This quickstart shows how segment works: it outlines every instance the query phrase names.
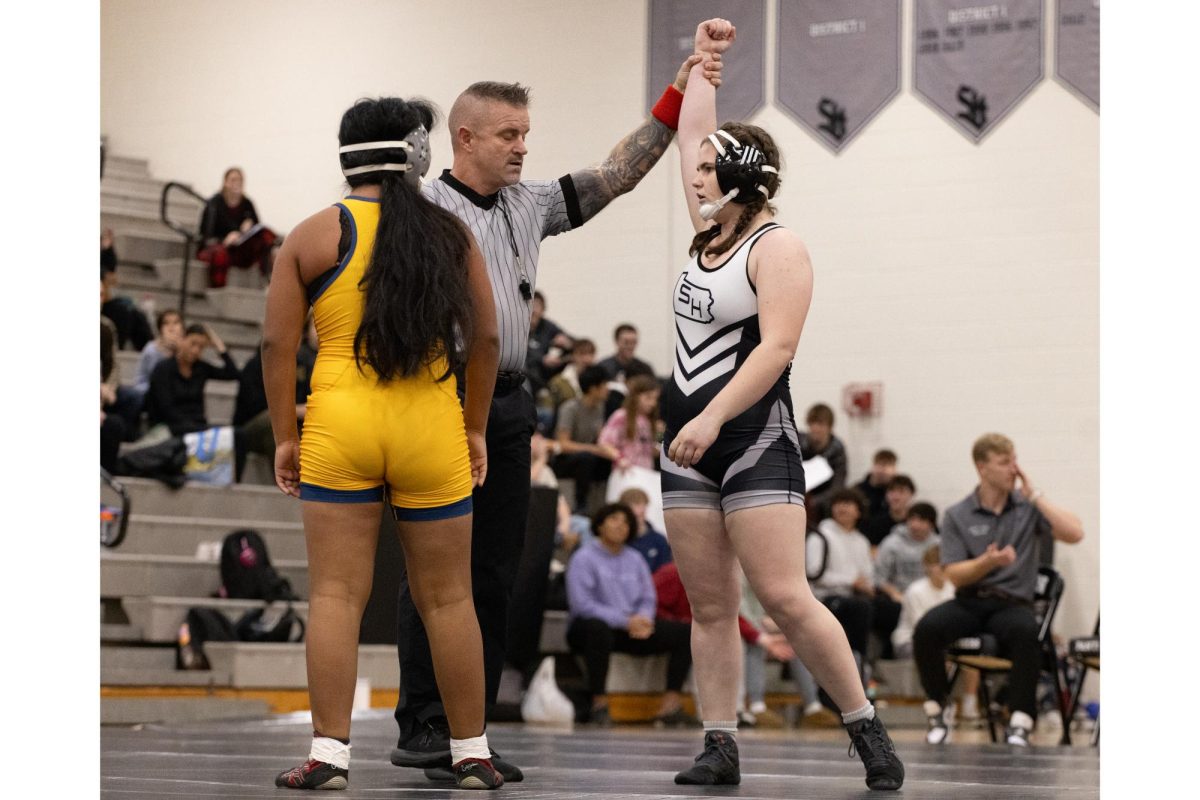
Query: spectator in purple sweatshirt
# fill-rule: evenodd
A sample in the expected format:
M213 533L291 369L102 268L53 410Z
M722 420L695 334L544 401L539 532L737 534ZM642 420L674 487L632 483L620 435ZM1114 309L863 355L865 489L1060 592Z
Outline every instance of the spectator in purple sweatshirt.
M682 709L680 692L691 666L690 624L655 618L656 595L650 571L642 554L626 545L638 527L633 512L623 504L610 504L601 508L592 518L592 529L597 538L581 546L571 559L566 575L569 616L567 640L572 651L583 656L587 666L589 690L592 697L591 722L599 726L611 725L606 687L610 654L615 651L641 656L669 653L667 684L655 721L656 725L695 726L697 721Z

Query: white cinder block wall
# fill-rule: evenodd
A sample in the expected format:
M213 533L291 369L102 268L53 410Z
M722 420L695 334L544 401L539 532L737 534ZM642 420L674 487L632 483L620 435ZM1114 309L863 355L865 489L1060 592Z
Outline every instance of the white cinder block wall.
M1080 513L1089 536L1080 546L1058 548L1069 589L1059 628L1066 636L1090 632L1099 602L1098 323L1098 116L1053 80L1053 30L1046 30L1046 78L980 146L971 143L911 93L910 2L906 2L902 92L839 157L831 154L770 103L753 120L774 134L786 159L779 220L799 231L810 247L816 272L816 295L792 374L798 416L813 402L828 401L840 414L835 430L848 444L852 477L861 477L877 447L895 448L923 498L943 507L962 498L975 483L969 444L983 431L998 430L1014 438L1023 467L1050 498ZM267 222L284 231L341 195L335 148L339 114L358 97L378 94L423 95L447 110L460 89L476 79L517 80L534 88L526 177L549 178L596 162L644 116L645 0L476 2L267 0L161 4L152 0L103 0L101 7L101 126L114 153L148 157L155 176L187 182L206 195L218 190L222 170L235 163L246 170L247 190ZM608 351L613 324L630 320L642 330L642 354L664 373L669 370L673 327L666 300L691 233L681 202L675 151L635 190L582 229L545 244L538 287L549 297L549 316ZM852 420L839 409L842 386L851 381L882 381L884 414L866 421ZM768 99L774 96L774 2L768 2ZM445 127L434 134L434 173L450 163Z

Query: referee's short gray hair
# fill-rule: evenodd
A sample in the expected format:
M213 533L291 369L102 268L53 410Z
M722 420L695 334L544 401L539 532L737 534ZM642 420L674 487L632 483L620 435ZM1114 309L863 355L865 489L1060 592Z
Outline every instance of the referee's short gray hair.
M491 81L481 81L470 85L462 94L481 99L492 100L519 107L525 107L529 105L530 88L517 83L507 83Z

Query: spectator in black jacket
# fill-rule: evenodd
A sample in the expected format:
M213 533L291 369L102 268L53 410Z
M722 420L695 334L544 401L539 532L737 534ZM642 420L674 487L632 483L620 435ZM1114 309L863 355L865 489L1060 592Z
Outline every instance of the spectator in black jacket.
M224 173L222 190L209 199L203 212L200 228L201 240L198 259L209 264L209 285L218 289L226 285L229 266L248 267L257 264L264 276L269 276L277 234L261 225L254 204L243 193L244 177L240 168L231 167Z
M101 290L101 314L112 322L116 335L116 345L118 349L124 349L127 343L135 350L141 351L148 342L154 338L154 334L144 313L128 297L116 295L115 291L118 284L117 271L117 257L112 229L105 228L101 233L100 266Z
M830 516L830 504L833 493L846 486L848 466L845 447L841 440L832 433L835 419L832 409L827 404L817 403L809 409L806 416L807 432L799 434L799 442L803 458L807 461L821 455L826 460L833 472L833 476L820 484L807 487L808 525L812 529L822 520Z
M152 373L149 390L145 399L145 408L151 425L165 424L174 436L206 429L210 427L206 417L204 403L204 386L209 379L238 380L240 373L221 339L207 325L193 324L186 329L183 342L176 352L175 358L161 362ZM210 343L222 360L224 365L219 367L200 358Z

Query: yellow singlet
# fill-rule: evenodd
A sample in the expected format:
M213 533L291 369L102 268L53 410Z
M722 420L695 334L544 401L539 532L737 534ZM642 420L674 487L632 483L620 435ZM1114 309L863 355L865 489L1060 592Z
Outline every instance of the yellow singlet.
M399 519L439 519L470 513L472 486L463 415L453 375L441 383L435 379L447 369L444 359L432 364L424 374L382 383L367 363L355 364L354 340L362 318L365 295L359 285L369 262L379 218L379 201L351 196L338 205L350 222L351 247L331 277L323 275L311 298L319 344L300 444L301 499L314 501L351 503L383 500L385 487Z

